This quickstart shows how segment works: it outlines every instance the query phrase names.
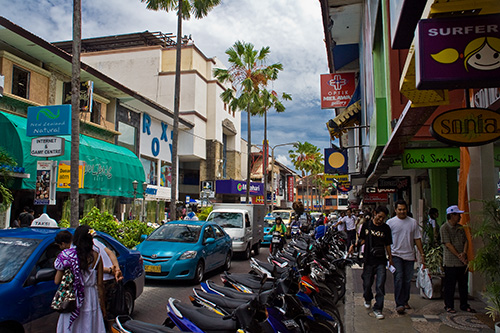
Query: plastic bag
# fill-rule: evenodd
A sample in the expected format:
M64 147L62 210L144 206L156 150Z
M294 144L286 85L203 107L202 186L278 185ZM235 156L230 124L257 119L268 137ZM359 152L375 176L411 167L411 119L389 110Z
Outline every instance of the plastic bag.
M428 270L424 265L420 265L420 269L419 269L416 282L417 288L419 288L421 292L426 298L431 299L432 299L433 295L433 291L432 280L431 275L430 275Z

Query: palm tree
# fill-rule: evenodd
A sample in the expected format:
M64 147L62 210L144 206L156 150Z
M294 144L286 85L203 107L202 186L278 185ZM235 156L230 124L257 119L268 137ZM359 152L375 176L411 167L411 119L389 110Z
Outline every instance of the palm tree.
M81 43L81 0L73 0L73 33L72 56L71 100L72 110L71 120L72 122L71 138L70 171L70 199L71 205L70 212L70 226L76 228L79 224L79 156L80 124L80 73L81 67L80 63Z
M285 111L285 107L281 102L287 100L292 100L291 94L283 93L282 92L281 101L277 93L275 90L270 91L264 88L260 91L259 96L259 104L256 110L257 114L264 117L264 139L263 160L264 160L263 167L264 189L264 205L266 212L268 208L267 195L267 162L268 156L269 151L268 151L267 128L267 111L273 108L277 111L276 112L280 113ZM271 174L274 172L271 170Z
M6 187L6 183L9 181L11 176L12 176L12 172L11 168L17 165L14 159L2 148L0 148L0 212L5 211L9 207L13 200L12 192Z
M306 178L307 183L306 184L307 197L311 200L311 196L309 194L309 185L310 181L309 176L317 169L318 165L322 160L322 155L320 152L319 148L310 143L306 141L305 143L298 142L293 145L295 149L289 150L289 155L292 160L294 167L302 172L302 178ZM307 205L310 206L310 200Z
M251 164L251 115L259 114L259 107L262 103L259 93L262 88L266 87L269 81L277 80L278 72L284 68L281 63L272 64L267 66L266 64L270 51L269 47L262 47L260 51L254 50L254 44L237 41L233 46L225 51L229 58L228 60L231 65L229 69L224 69L218 68L214 69L214 75L220 82L224 83L229 82L234 86L225 90L221 95L223 101L229 105L232 110L246 110L247 114L247 130L248 134L247 151L248 160L247 165L246 194L246 202L249 203Z
M178 148L179 107L180 103L180 75L181 61L182 19L190 20L191 14L198 19L205 17L210 11L220 3L220 0L140 0L147 4L147 8L155 11L164 10L168 12L173 10L177 10L177 31L176 54L176 69L174 95L174 110L172 146L172 170L171 174L172 178L170 210L171 220L176 219L177 209L176 211L177 191L178 165L178 158L177 154Z

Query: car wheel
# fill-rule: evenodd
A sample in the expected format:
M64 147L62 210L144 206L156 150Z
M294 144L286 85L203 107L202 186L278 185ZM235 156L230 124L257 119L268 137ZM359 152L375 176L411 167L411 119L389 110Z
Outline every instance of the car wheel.
M231 259L232 255L230 251L229 251L226 256L226 258L224 266L224 271L228 271L231 267Z
M249 259L251 255L251 251L250 244L248 244L244 253L244 259L247 260Z
M255 244L254 247L254 254L255 256L259 255L260 251L260 242L259 242Z
M204 275L204 264L202 260L200 260L197 265L195 270L195 274L193 279L193 283L195 284L199 284L203 279Z
M124 298L127 311L127 312L129 316L132 316L135 306L135 302L132 290L129 288L125 288L124 293Z

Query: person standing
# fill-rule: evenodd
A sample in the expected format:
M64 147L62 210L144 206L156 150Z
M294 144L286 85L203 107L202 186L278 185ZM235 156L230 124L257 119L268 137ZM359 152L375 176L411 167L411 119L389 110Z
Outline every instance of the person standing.
M444 296L445 310L449 313L457 313L454 309L454 302L455 286L458 281L458 286L460 301L460 309L472 313L477 312L468 305L468 261L467 257L468 241L463 227L459 223L461 215L465 211L459 210L458 206L454 205L447 208L447 222L443 224L440 230L441 240L444 245L443 258L443 264L445 276L444 279Z
M365 245L363 257L364 261L362 277L363 283L363 289L364 305L366 309L370 309L373 296L372 287L376 276L375 292L376 290L375 301L373 308L373 314L378 319L385 319L382 312L383 308L385 292L386 272L387 260L392 267L393 263L391 252L392 237L390 227L384 223L388 213L387 207L380 206L376 208L373 220L367 219L361 228L360 237L356 245L359 249L360 245ZM349 254L353 253L355 247L353 243L349 250Z
M346 216L344 216L337 224L339 232L340 230L340 223L344 223L345 229L347 236L347 248L350 248L351 245L355 243L356 239L356 220L355 216L352 215L352 211L349 207L349 209L347 209Z
M103 272L103 266L101 258L97 252L93 250L93 241L90 227L86 225L81 225L75 231L73 239L73 246L62 251L55 260L54 266L57 271L54 281L57 285L60 283L65 269L70 269L74 276L73 286L76 290L77 306L73 312L60 314L57 326L57 333L78 333L91 332L102 333L106 332L101 307L104 307Z
M394 287L396 310L399 314L404 314L406 309L411 309L408 303L410 296L411 281L414 273L415 255L414 246L416 245L421 257L421 262L425 264L425 258L421 238L421 233L420 228L416 220L408 216L408 208L407 203L403 200L398 200L395 204L395 216L387 221L387 225L391 228L393 245L391 247L392 255L395 269L394 276Z
M25 206L20 214L18 219L20 227L29 227L34 218L34 216L29 212L31 211L29 207L27 206Z
M322 221L321 217L319 220L318 218L317 226L315 229L315 234L314 232L315 238L316 239L318 239L324 236L326 232L326 227L324 224L324 218Z

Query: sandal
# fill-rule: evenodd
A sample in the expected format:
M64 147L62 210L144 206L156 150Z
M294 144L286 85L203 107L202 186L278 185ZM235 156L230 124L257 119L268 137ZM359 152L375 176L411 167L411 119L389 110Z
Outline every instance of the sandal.
M447 308L445 307L446 312L453 314L457 313L455 312L457 311L452 308Z
M469 307L465 309L463 309L463 311L471 313L477 313L477 311Z

